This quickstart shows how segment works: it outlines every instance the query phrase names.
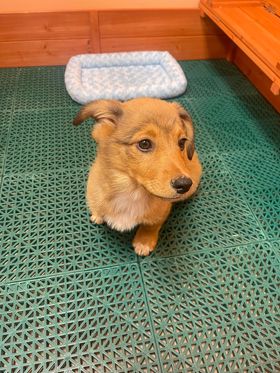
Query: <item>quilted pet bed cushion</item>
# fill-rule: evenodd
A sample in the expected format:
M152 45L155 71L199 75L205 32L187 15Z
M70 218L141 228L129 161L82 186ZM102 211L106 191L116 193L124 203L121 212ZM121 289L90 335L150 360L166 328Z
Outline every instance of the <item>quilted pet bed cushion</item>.
M78 55L71 58L66 66L65 77L65 84L68 92L72 99L82 104L98 99L112 99L125 100L137 97L144 97L169 98L177 96L181 94L185 91L187 84L186 78L180 66L174 58L167 52L132 52L118 53L88 54Z

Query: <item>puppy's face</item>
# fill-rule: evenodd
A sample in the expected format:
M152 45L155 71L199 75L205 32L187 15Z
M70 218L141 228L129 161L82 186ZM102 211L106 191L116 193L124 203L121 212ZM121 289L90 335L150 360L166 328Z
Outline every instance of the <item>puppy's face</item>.
M99 155L105 158L109 169L118 170L121 174L126 174L139 185L143 187L150 193L158 197L175 201L187 198L197 186L197 181L191 177L192 158L194 151L193 129L191 119L186 111L176 103L170 103L156 99L143 98L131 100L124 103L114 101L100 101L94 102L85 107L73 122L77 124L91 115L98 121L93 132L93 136L99 144Z

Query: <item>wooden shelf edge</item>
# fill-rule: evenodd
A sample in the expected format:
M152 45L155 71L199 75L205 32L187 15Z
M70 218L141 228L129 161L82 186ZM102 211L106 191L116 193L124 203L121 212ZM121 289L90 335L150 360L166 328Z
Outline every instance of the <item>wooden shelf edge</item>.
M274 71L270 68L262 58L255 53L256 52L249 47L246 43L243 38L242 38L228 27L218 15L209 7L205 4L205 0L200 3L200 10L216 23L235 44L249 57L250 57L255 64L268 76L272 83L271 90L275 95L279 94L279 89L276 88L280 86L280 76L276 75Z

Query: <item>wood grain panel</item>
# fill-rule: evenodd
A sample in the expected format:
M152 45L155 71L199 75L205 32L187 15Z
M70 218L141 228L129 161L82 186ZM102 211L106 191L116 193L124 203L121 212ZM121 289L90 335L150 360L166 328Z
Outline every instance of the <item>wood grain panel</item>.
M71 56L77 54L90 52L90 39L78 39L74 40L58 40L36 41L0 42L0 63L1 67L33 66L52 65L62 65L66 64Z
M220 58L226 58L228 39L225 35L207 35L205 36L172 37L132 38L112 38L108 39L106 38L101 40L101 52L110 52L144 50L167 50L177 59L181 60L186 59L197 59Z
M83 53L113 52L139 50L167 50L179 59L194 59L217 58L225 57L227 39L209 19L201 20L198 9L173 10L105 11L42 13L0 15L0 66L26 66L66 64L70 56Z
M259 7L254 7L254 8L245 6L247 7L242 7L243 12L245 12L255 23L259 24L263 28L265 32L269 29L271 34L273 34L271 36L278 40L280 40L280 32L279 21L277 25L277 23L271 22L271 18L272 14L267 11L263 8Z
M238 47L235 54L235 57L233 61L238 67L248 78L265 97L272 104L276 110L280 113L280 95L274 95L270 90L272 82L267 76L242 50L241 51Z
M93 11L89 13L90 20L90 24L91 42L91 52L96 53L100 53L100 36L99 17L99 13L95 11Z
M276 71L276 66L279 61L280 41L273 34L270 29L266 29L252 18L250 13L244 12L242 8L226 9L216 11L218 16L220 16L224 24L230 28L234 24L234 31L236 36L242 41L258 56L263 60L263 62L273 70ZM279 28L280 28L280 19L278 20L276 16L275 19L270 17L272 25L272 18L275 22L273 24ZM268 13L263 10L264 16Z
M82 39L89 38L90 32L89 14L86 12L66 12L64 13L49 13L27 14L22 14L0 15L0 41L38 40L57 39Z
M128 11L116 12L114 11L100 12L99 16L100 34L102 38L155 37L171 36L206 35L218 34L222 32L219 29L213 22L208 19L201 19L199 12L196 8L191 10L172 10L168 11L164 10Z
M280 77L278 67L280 63L279 57L280 45L280 41L274 34L273 30L280 28L280 18L270 13L270 26L271 27L265 27L256 21L255 17L251 17L252 12L254 15L255 7L250 8L246 6L244 12L243 7L230 8L226 6L224 7L213 8L206 6L207 0L201 0L200 6L204 13L208 15L233 41L267 76L271 80L272 84L271 88L274 94L279 94L280 88ZM267 12L262 6L260 11L265 13L265 20L267 17ZM267 26L269 25L269 22L265 22Z

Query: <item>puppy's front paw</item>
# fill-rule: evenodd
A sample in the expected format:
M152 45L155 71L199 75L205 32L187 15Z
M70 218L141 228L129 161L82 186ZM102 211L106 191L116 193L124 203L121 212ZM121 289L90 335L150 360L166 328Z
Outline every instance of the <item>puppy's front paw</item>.
M102 218L99 216L92 214L90 218L90 221L93 223L98 224L102 224L104 222Z
M147 256L154 250L149 245L140 243L135 243L134 241L133 246L136 254L140 256Z
M135 253L141 256L148 256L155 248L157 243L158 235L159 230L160 226L154 226L140 225L133 240L133 246L135 250Z

